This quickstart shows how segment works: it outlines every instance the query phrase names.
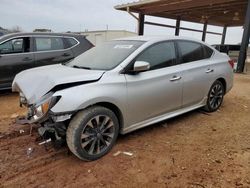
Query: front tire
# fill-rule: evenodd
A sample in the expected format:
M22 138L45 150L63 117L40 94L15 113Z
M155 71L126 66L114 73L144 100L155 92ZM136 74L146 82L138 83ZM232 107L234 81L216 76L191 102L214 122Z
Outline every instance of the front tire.
M104 107L98 106L93 106L77 113L71 121L67 129L66 138L67 143L70 150L75 155L82 160L91 161L98 159L103 156L110 151L114 144L117 138L119 131L119 123L117 118L115 114L110 110Z
M222 104L225 92L225 89L221 81L217 80L212 84L212 85L210 89L208 94L206 106L204 107L205 111L209 112L213 112L217 110L218 110L221 105Z

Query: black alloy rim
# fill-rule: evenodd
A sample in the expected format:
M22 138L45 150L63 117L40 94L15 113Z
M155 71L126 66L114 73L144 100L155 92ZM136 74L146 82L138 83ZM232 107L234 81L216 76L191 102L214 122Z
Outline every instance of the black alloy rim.
M88 122L84 128L81 135L81 143L82 149L83 149L90 155L97 155L101 153L107 149L111 143L114 137L115 132L114 125L114 124L111 118L105 115L98 115L89 120Z
M217 109L221 104L223 97L223 87L219 84L215 84L212 89L210 93L209 100L210 105L213 109Z

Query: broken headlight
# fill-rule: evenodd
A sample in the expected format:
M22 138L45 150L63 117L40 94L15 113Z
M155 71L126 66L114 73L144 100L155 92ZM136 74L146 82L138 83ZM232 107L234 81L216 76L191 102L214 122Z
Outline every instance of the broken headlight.
M46 116L49 110L57 103L60 98L60 96L53 96L49 95L51 96L46 96L49 98L46 98L34 106L33 107L33 118L36 122L37 121Z

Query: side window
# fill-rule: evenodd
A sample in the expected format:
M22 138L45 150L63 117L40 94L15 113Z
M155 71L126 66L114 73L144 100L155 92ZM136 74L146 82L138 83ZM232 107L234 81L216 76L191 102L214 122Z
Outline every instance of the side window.
M180 52L182 61L182 63L186 63L200 60L204 59L203 50L202 45L198 43L187 41L177 41Z
M30 47L30 42L29 37L26 37L22 38L16 38L5 42L1 44L0 45L0 54L7 54L18 53L29 52L30 48L29 45Z
M211 57L214 51L210 48L204 45L203 44L204 52L204 59L206 59Z
M35 43L36 51L44 51L57 50L64 49L64 46L63 39L59 37L35 37Z
M68 44L68 48L69 47L75 46L78 42L77 43L76 39L72 38L65 38Z
M174 42L162 42L164 43L160 43L148 48L141 54L136 58L136 61L144 61L150 63L150 70L152 70L167 67L174 65L176 61L176 55Z

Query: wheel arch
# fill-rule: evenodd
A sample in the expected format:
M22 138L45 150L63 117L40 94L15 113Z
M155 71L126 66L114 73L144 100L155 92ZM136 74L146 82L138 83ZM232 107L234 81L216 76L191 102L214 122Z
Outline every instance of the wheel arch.
M110 102L97 102L95 103L94 103L90 105L89 105L83 109L85 109L88 108L92 106L101 106L106 108L110 110L115 113L116 117L118 118L119 126L119 132L120 134L122 130L124 125L124 120L122 112L118 106Z
M226 81L223 77L219 77L217 80L221 82L223 85L225 93L227 90L227 85Z

